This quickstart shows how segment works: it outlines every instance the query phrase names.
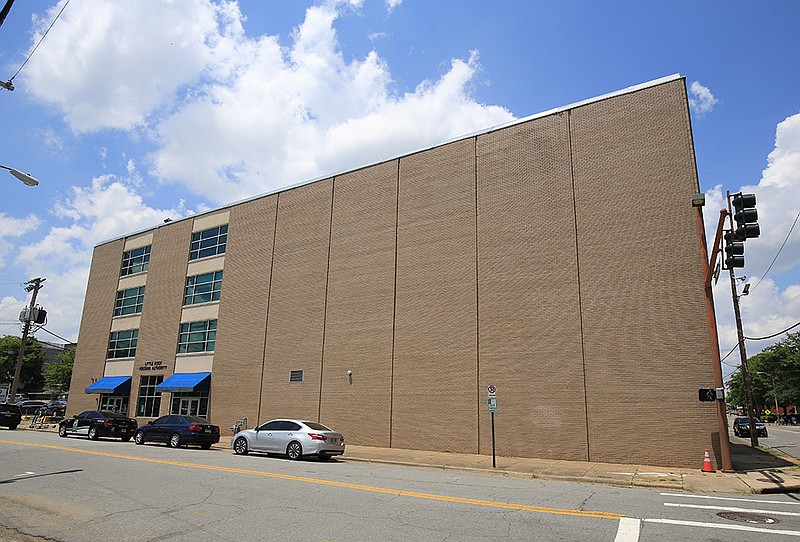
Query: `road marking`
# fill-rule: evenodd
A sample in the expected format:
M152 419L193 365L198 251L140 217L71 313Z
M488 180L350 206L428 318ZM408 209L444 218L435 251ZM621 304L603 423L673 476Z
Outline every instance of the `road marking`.
M641 521L637 518L624 517L620 519L617 533L614 542L639 542L640 525Z
M408 491L341 482L268 472L157 459L118 454L60 446L28 443L0 439L0 443L28 446L122 459L215 471L257 476L316 484L392 495L447 502L525 511L557 515L619 520L624 514L600 511L588 511L572 509L563 509L513 503L509 503Z
M663 519L643 519L642 522L655 523L677 525L691 527L702 527L729 530L734 530L751 532L766 533L774 535L781 534L789 536L795 536L800 537L800 531L793 531L744 526L712 523L697 522L691 521Z
M665 506L674 507L714 510L751 513L790 516L800 516L800 513L782 511L760 510L732 507L728 507L704 505L685 504L673 503L664 503Z
M702 499L735 501L744 502L765 503L772 504L791 505L800 506L800 502L792 501L780 501L760 499L751 499L728 497L689 494L673 493L662 493L659 495L666 496Z
M15 475L15 477L20 477L33 475L36 473L29 471L27 472Z

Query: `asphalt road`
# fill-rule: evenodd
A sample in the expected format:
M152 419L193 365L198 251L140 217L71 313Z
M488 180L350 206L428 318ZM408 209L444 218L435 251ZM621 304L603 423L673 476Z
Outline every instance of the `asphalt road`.
M759 438L759 445L777 449L786 454L800 459L800 426L789 426L772 424L768 426L768 438ZM745 442L749 442L749 438L745 439L737 439ZM736 440L736 437L731 438Z
M23 541L47 539L60 542L113 541L303 541L418 540L422 541L583 540L618 542L676 540L770 541L800 537L800 495L700 495L556 482L449 471L349 462L345 459L326 462L307 460L297 462L260 455L236 456L226 450L170 449L162 445L139 446L112 440L61 439L54 433L0 430L0 526L0 538ZM720 518L719 513L729 514L736 519Z

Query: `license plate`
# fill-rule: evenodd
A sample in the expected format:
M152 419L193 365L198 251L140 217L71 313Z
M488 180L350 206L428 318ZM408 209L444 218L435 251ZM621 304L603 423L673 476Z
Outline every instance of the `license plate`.
M338 438L334 437L330 437L329 440L330 443L333 444L338 444Z
M207 433L211 433L212 431L210 427L208 427L204 429L204 432Z

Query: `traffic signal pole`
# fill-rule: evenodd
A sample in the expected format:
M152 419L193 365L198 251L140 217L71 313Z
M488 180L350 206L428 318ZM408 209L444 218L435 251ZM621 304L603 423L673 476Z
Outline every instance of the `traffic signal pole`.
M46 279L42 278L36 278L27 282L26 291L32 291L32 296L27 315L24 322L22 336L13 378L8 401L15 402L22 365L24 357L26 343L31 326L37 294L43 283Z
M701 243L701 253L703 261L704 285L708 324L710 337L712 367L714 376L714 387L724 387L723 379L713 295L712 279L723 231L724 221L727 211L721 210L710 262L708 252L702 211L702 207L696 207L698 216L698 231ZM715 400L719 432L721 470L725 472L733 472L725 400Z

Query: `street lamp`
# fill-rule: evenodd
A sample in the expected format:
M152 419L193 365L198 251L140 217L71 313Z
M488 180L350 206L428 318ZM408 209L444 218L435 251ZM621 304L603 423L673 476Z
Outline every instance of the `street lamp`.
M39 181L33 177L31 175L10 167L2 165L0 165L0 168L8 170L11 174L17 178L25 184L29 186L37 186L39 183Z

